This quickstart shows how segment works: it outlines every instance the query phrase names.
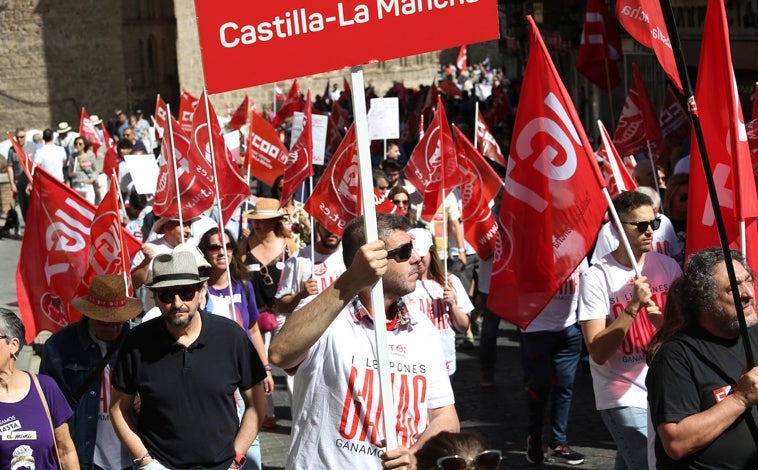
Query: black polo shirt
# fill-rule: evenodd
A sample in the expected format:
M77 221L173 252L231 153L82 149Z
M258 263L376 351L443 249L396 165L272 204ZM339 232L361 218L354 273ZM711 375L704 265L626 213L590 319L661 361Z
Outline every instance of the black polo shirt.
M239 425L234 395L235 389L246 390L265 378L265 370L244 330L231 320L201 311L202 327L198 339L188 347L178 344L169 333L163 318L153 319L132 330L127 337L112 375L113 388L130 395L138 393L141 399L141 409L137 419L138 433L151 455L167 467L179 469L227 469L235 455L233 444Z

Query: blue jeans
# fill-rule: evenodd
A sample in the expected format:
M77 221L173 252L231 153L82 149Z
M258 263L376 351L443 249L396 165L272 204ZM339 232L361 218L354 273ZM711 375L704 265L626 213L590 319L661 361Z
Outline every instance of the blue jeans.
M617 447L617 452L614 470L632 470L648 468L647 455L647 409L632 407L620 407L610 409L600 410L600 414Z
M551 430L552 434L550 443L551 447L567 442L566 430L573 392L575 375L582 348L582 333L577 323L560 331L545 331L529 333L521 332L521 342L522 362L529 417L528 435L540 435L552 388Z
M496 352L496 343L499 330L500 318L486 308L488 295L479 291L482 309L482 323L480 333L480 365L483 373L493 373L495 368Z
M244 467L247 470L261 470L262 466L262 462L260 444L259 436L257 436L247 451L246 454L247 461Z

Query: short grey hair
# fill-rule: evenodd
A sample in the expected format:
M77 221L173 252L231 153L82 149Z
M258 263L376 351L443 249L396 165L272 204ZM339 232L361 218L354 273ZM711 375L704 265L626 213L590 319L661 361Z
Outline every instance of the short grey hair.
M640 186L635 190L646 195L650 197L653 203L653 206L656 211L660 210L662 201L659 193L653 188L646 186Z
M18 338L21 348L26 344L25 333L25 328L21 320L17 314L10 310L5 308L0 308L0 333L6 336L5 340L8 345L13 338Z

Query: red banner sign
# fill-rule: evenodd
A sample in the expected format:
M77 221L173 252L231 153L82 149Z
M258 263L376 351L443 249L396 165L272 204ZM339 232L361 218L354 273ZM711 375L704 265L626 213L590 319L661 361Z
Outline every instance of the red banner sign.
M222 9L215 0L195 0L206 85L209 93L218 93L341 68L377 60L382 61L426 52L499 38L497 0L439 0L433 1L379 0L375 2L356 0L306 2L302 0L281 0L274 2L255 2L254 9L248 0L226 0ZM257 66L254 73L229 73L228 64L276 64L276 66ZM461 18L476 18L475 27L462 27ZM339 53L323 54L336 49Z

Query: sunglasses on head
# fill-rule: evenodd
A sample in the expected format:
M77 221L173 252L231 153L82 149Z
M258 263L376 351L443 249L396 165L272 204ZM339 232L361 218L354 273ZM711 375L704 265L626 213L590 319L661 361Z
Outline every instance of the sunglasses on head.
M189 301L193 300L198 289L197 286L191 286L187 287L184 287L172 289L167 289L155 291L159 300L164 303L172 303L177 295L183 301Z
M398 262L403 262L409 260L412 255L413 247L411 242L408 242L388 251L387 256L389 258L391 258Z
M467 459L457 455L440 457L437 461L437 468L443 470L466 470L472 463L475 469L480 470L498 470L502 456L501 450L487 450L478 454L475 458Z
M653 231L657 230L661 224L661 219L657 218L650 221L646 221L632 222L621 221L621 223L633 226L635 226L638 232L642 233L646 232L649 226L652 227Z
M217 252L223 249L225 247L227 251L231 251L233 248L231 241L224 246L217 244L212 244L208 246L207 251L212 252Z

